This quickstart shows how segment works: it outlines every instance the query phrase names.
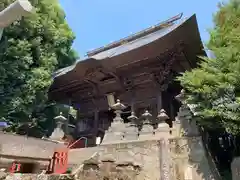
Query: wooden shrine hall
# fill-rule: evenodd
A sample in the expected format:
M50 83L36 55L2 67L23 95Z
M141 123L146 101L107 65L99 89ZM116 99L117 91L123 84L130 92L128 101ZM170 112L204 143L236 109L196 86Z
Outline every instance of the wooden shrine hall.
M171 121L174 121L177 112L180 104L174 98L181 90L179 83L175 81L176 76L185 71L196 67L199 55L205 55L198 28L195 14L189 18L182 18L182 13L165 21L120 40L94 50L87 53L87 58L77 62L73 65L67 68L61 69L54 74L54 81L49 90L49 98L63 104L68 104L74 107L78 111L77 119L79 123L76 127L77 134L73 135L77 138L84 136L93 139L98 136L99 130L106 130L114 117L114 114L110 107L119 99L127 108L123 111L122 116L125 122L133 110L137 116L141 116L147 109L155 118L160 109L164 109L169 117L168 123L171 127Z

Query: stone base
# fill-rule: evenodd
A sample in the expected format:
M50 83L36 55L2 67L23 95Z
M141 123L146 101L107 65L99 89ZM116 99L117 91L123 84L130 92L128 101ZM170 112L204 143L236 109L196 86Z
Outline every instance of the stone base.
M139 138L138 133L137 132L133 133L135 132L128 132L124 135L124 139L122 140L126 139L131 141L134 140L138 140Z
M107 144L121 141L123 138L123 133L121 132L106 132L106 133L103 139L102 144Z
M56 175L39 174L23 174L17 173L15 174L6 174L5 179L8 180L73 180L75 179L73 175L68 174Z
M169 180L186 180L187 177L190 180L218 180L212 171L212 167L209 163L208 158L206 157L204 148L202 145L201 137L184 137L182 138L166 138L159 140L151 140L150 139L143 141L130 141L122 143L108 144L100 145L97 150L95 156L91 157L95 161L85 161L76 173L79 179L83 179L88 180L91 175L91 180L101 180L105 177L109 179L119 177L124 178L127 180L153 180L160 179L163 177ZM88 151L88 147L84 150ZM83 151L81 151L82 155Z

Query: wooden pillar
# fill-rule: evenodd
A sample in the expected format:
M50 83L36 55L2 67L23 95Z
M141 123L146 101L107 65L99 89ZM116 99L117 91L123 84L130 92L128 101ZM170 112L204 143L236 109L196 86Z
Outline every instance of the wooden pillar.
M98 108L95 107L94 114L94 132L96 135L98 130L99 116L99 112Z
M134 101L135 103L135 97L133 92L131 92L131 112L134 112L135 110L134 103L135 105Z
M162 94L161 90L158 94L157 101L157 114L162 108Z
M93 131L95 138L96 138L98 131L99 116L99 110L98 105L95 100L94 97L92 100L95 107L94 112L94 120L93 118L94 121L93 126L94 130Z
M72 106L71 101L71 99L69 99L69 104L68 102L69 110L66 123L65 125L66 131L67 136L69 133L69 126L68 128L70 115L71 104Z
M174 115L175 117L174 112L173 102L171 98L170 105L170 118L173 122L175 119Z

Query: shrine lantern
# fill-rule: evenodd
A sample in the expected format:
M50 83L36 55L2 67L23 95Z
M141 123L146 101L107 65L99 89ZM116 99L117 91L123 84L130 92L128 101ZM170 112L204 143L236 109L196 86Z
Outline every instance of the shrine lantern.
M50 139L57 140L57 141L61 141L63 138L65 133L64 132L62 128L62 126L66 121L67 120L63 115L62 117L62 112L60 112L60 115L55 117L54 119L56 122L57 126L54 130L51 136L50 135Z

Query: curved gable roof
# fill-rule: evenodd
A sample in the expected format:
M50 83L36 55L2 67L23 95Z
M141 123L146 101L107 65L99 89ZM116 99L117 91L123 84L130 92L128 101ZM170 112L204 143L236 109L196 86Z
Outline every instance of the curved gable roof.
M104 49L104 47L95 50L88 53L89 56L82 60L77 62L71 66L61 69L57 71L53 74L53 78L59 77L68 73L74 69L75 69L76 65L79 65L84 62L90 60L101 60L114 57L128 52L149 44L155 41L160 39L166 35L169 34L174 31L180 26L181 26L186 22L193 18L196 15L190 16L192 17L181 19L181 20L177 22L170 19L171 24L170 22L167 26L166 21L157 25L142 31L141 30L142 34L143 35L139 36L139 32L138 34L132 36L140 37L139 38L130 37L124 38L122 40L115 42L119 45L117 46L113 46L113 48L108 48L112 45L111 44L106 46L106 50L102 51L101 49ZM178 20L182 17L182 14L180 14L174 17ZM129 42L128 39L132 39ZM153 29L155 30L151 30L151 28ZM150 29L151 31L148 30ZM150 32L145 32L148 31Z
M90 56L80 61L77 61L74 65L61 69L57 71L53 74L53 78L57 78L63 76L64 76L73 71L77 71L77 66L82 68L86 64L100 64L95 61L103 60L107 60L105 64L109 64L110 60L116 57L121 56L134 51L141 48L149 45L156 42L159 42L158 45L163 46L166 41L161 41L167 38L164 37L169 37L167 41L171 40L171 43L177 43L172 41L179 41L173 36L176 34L181 33L175 37L179 38L181 36L189 40L187 36L189 36L189 30L194 36L195 40L191 40L190 45L192 47L191 43L198 43L197 47L200 47L202 45L200 39L199 32L194 32L199 30L197 28L196 16L192 15L191 17L182 19L180 21L172 23L166 27L159 28L161 24L160 22L159 27L157 28L153 26L152 28L156 31L150 31L147 33L143 31L142 36L139 37L139 33L137 38L132 38L132 40L130 36L131 41L126 42L127 37L120 41L117 40L118 46L113 46L113 48L109 48L112 44L105 46L106 50L94 50L97 52L92 52L88 53ZM187 34L181 34L187 32ZM104 49L104 47L101 48ZM115 58L118 59L120 58Z

